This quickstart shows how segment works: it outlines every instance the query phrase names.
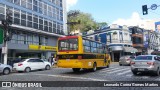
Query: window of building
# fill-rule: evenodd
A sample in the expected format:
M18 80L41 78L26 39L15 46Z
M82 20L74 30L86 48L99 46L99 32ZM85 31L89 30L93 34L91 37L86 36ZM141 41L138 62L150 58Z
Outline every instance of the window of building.
M48 16L52 17L52 7L48 5Z
M38 1L37 0L33 0L33 10L37 12L38 10Z
M32 44L33 41L32 37L33 39L33 35L31 34L27 34L27 44Z
M52 21L49 21L49 32L52 32Z
M18 32L17 37L18 44L24 44L25 39L25 35L23 33L19 33Z
M12 3L13 3L13 0L5 0Z
M14 3L18 5L20 5L20 0L14 0Z
M43 18L41 17L39 17L39 29L42 30L43 30Z
M43 5L41 1L39 1L39 13L41 13L42 15L43 11L43 6L41 5Z
M26 26L26 12L22 11L21 12L21 24L22 26Z
M34 36L33 34L33 44L35 45L39 45L39 36L35 34Z
M57 0L52 0L52 3L55 4L55 1Z
M47 15L47 4L45 3L42 5L44 6L44 10L43 14L46 15Z
M21 0L21 6L26 8L26 0Z
M20 10L16 9L14 9L14 24L18 24L19 26L20 22Z
M4 4L0 4L0 15L1 19L4 19L5 17L5 5Z
M32 0L27 0L27 8L31 10L32 10Z
M60 34L60 23L57 23L57 33Z
M46 19L44 19L44 30L48 32L48 20Z
M15 43L16 45L17 41L17 36L16 32L12 32L12 36L11 43Z
M27 25L28 27L32 27L32 15L33 14L29 13L27 15Z
M57 29L56 24L56 23L57 22L53 21L53 33L57 33L56 27Z
M58 8L56 8L56 19L59 20L60 20L60 16L59 12L60 12Z
M52 8L53 14L52 18L53 17L55 20L56 18L56 8L54 7Z
M61 9L60 14L60 20L63 21L63 11Z

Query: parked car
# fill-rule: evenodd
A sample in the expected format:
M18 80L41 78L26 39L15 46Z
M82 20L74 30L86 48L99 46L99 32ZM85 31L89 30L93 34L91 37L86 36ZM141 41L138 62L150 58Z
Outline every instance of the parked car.
M136 75L137 75L137 72L149 72L153 73L158 76L159 74L160 76L160 57L156 55L141 55L139 56L138 56L135 58L136 59L131 62L131 69L133 74Z
M0 73L4 73L2 74L7 75L11 72L12 72L12 66L4 64L1 64L0 62Z
M125 56L120 57L119 64L120 66L125 65L130 65L130 63L132 60L133 59L136 57L129 55L127 55Z
M29 72L33 70L40 70L44 69L49 70L51 68L51 64L47 61L42 60L40 59L34 58L30 58L28 59L24 59L20 62L19 63L15 63L13 69L17 71L20 71Z

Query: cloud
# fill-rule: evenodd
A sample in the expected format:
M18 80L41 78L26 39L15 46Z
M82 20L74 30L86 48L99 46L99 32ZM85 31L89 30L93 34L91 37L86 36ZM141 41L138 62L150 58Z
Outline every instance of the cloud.
M120 18L113 22L112 24L124 25L131 26L137 26L144 22L143 19L141 19L140 15L136 12L132 13L132 16L128 19L124 19Z
M67 10L69 10L69 8L77 4L78 0L66 0Z

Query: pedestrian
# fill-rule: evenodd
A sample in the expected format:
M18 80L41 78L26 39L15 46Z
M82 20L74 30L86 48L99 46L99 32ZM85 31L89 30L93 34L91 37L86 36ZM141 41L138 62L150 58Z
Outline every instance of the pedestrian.
M51 65L54 65L55 57L53 55L51 58Z

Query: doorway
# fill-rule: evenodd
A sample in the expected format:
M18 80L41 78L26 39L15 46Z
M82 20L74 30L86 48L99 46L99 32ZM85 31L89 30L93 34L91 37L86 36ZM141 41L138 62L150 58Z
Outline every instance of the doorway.
M120 52L114 52L114 60L115 62L119 62L120 56Z

